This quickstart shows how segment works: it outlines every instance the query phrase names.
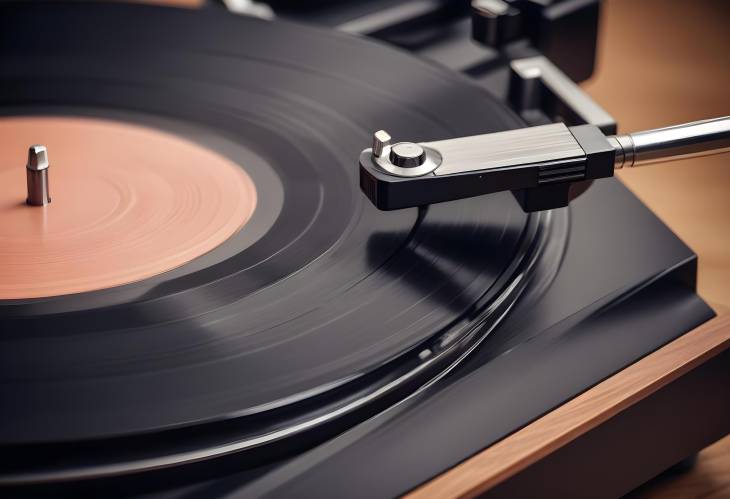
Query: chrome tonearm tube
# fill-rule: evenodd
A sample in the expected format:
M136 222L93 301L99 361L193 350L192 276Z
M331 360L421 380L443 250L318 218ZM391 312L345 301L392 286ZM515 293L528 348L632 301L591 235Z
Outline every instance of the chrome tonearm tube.
M389 134L382 129L374 134L372 147L362 151L360 158L360 188L379 209L388 210L425 205L507 190L514 193L525 211L536 211L564 206L590 181L613 176L615 169L726 152L730 150L730 116L624 135L605 136L596 125L567 126L561 123L431 142L393 142Z
M722 153L730 151L730 117L723 117L623 135L609 136L608 140L616 151L615 168L642 166L648 164L670 161Z

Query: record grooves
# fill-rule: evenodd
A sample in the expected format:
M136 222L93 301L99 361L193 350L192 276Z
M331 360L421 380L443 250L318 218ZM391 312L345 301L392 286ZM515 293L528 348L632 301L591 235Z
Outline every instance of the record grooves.
M276 458L278 443L304 448L387 408L441 376L480 342L517 302L539 292L540 286L523 293L531 279L549 280L560 265L568 228L567 212L526 216L508 193L392 213L379 212L358 192L356 158L372 131L383 127L399 135L432 139L519 127L520 120L465 78L365 40L290 24L135 5L46 5L47 15L36 18L33 5L0 5L0 109L4 115L54 114L128 120L183 135L244 165L257 189L259 205L244 229L208 253L173 270L134 283L87 293L0 302L0 363L3 400L14 400L1 417L0 447L18 458L0 473L0 482L52 481L129 473L201 460L246 450L263 460ZM377 71L362 61L378 60ZM20 28L30 23L37 29L32 33Z
M305 401L292 404L285 412L297 416L278 421L276 415L268 413L221 422L209 423L201 428L194 427L123 439L112 439L101 442L75 442L72 448L65 444L23 446L16 449L8 448L16 457L10 470L0 475L0 484L51 482L95 478L154 470L207 460L245 451L256 452L248 459L255 459L258 464L279 456L275 446L286 440L287 451L299 447L298 439L311 444L348 427L355 421L362 420L419 391L449 372L494 330L532 281L532 275L538 266L554 268L555 253L547 256L541 252L548 238L561 239L560 232L565 230L565 219L551 221L551 214L537 214L526 229L521 246L522 258L514 262L495 285L495 289L479 300L481 306L461 326L438 335L417 347L414 352L406 354L343 387L330 390L325 397L314 396ZM123 455L127 461L109 460L109 446L115 449L114 457ZM33 463L34 472L25 473L24 458ZM48 464L48 468L39 467L39 457ZM305 434L314 429L319 430L316 437ZM60 470L54 464L58 462L64 462Z

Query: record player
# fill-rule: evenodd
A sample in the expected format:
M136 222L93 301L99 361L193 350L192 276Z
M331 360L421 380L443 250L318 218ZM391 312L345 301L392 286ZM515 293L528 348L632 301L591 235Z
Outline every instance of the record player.
M593 72L600 6L598 1L385 1L369 2L230 2L190 8L114 3L0 3L0 292L1 488L12 496L317 497L455 496L621 495L729 433L730 326L696 294L696 255L612 175L616 168L729 148L728 118L633 134L619 134L614 118L575 86Z

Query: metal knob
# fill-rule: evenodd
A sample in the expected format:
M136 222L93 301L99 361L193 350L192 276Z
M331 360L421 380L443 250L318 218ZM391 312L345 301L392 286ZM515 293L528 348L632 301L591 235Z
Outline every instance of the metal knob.
M413 142L400 142L391 147L389 159L396 166L404 168L414 168L423 165L426 159L426 153L423 147Z

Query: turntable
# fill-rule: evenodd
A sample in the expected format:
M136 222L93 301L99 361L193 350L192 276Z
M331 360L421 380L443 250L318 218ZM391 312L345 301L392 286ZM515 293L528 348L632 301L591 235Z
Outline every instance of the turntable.
M661 158L724 150L730 133L727 118L639 135L618 134L610 115L579 92L570 79L584 79L592 70L598 2L561 2L560 12L528 2L409 3L329 28L271 17L272 11L250 2L244 16L214 6L192 9L127 4L5 3L0 6L0 383L2 398L0 487L12 495L207 497L316 497L420 495L525 495L566 493L561 478L581 463L584 473L567 492L580 496L599 482L605 496L622 494L728 433L728 326L695 294L696 256L612 175L615 169ZM353 32L416 51L443 20L472 35L510 60L487 92L477 79ZM583 51L566 63L555 50L569 28L590 25ZM302 9L284 2L272 10L296 19ZM656 439L668 439L661 456L645 446ZM539 37L529 30L546 20ZM504 101L492 95L508 85ZM676 432L691 421L692 431Z

